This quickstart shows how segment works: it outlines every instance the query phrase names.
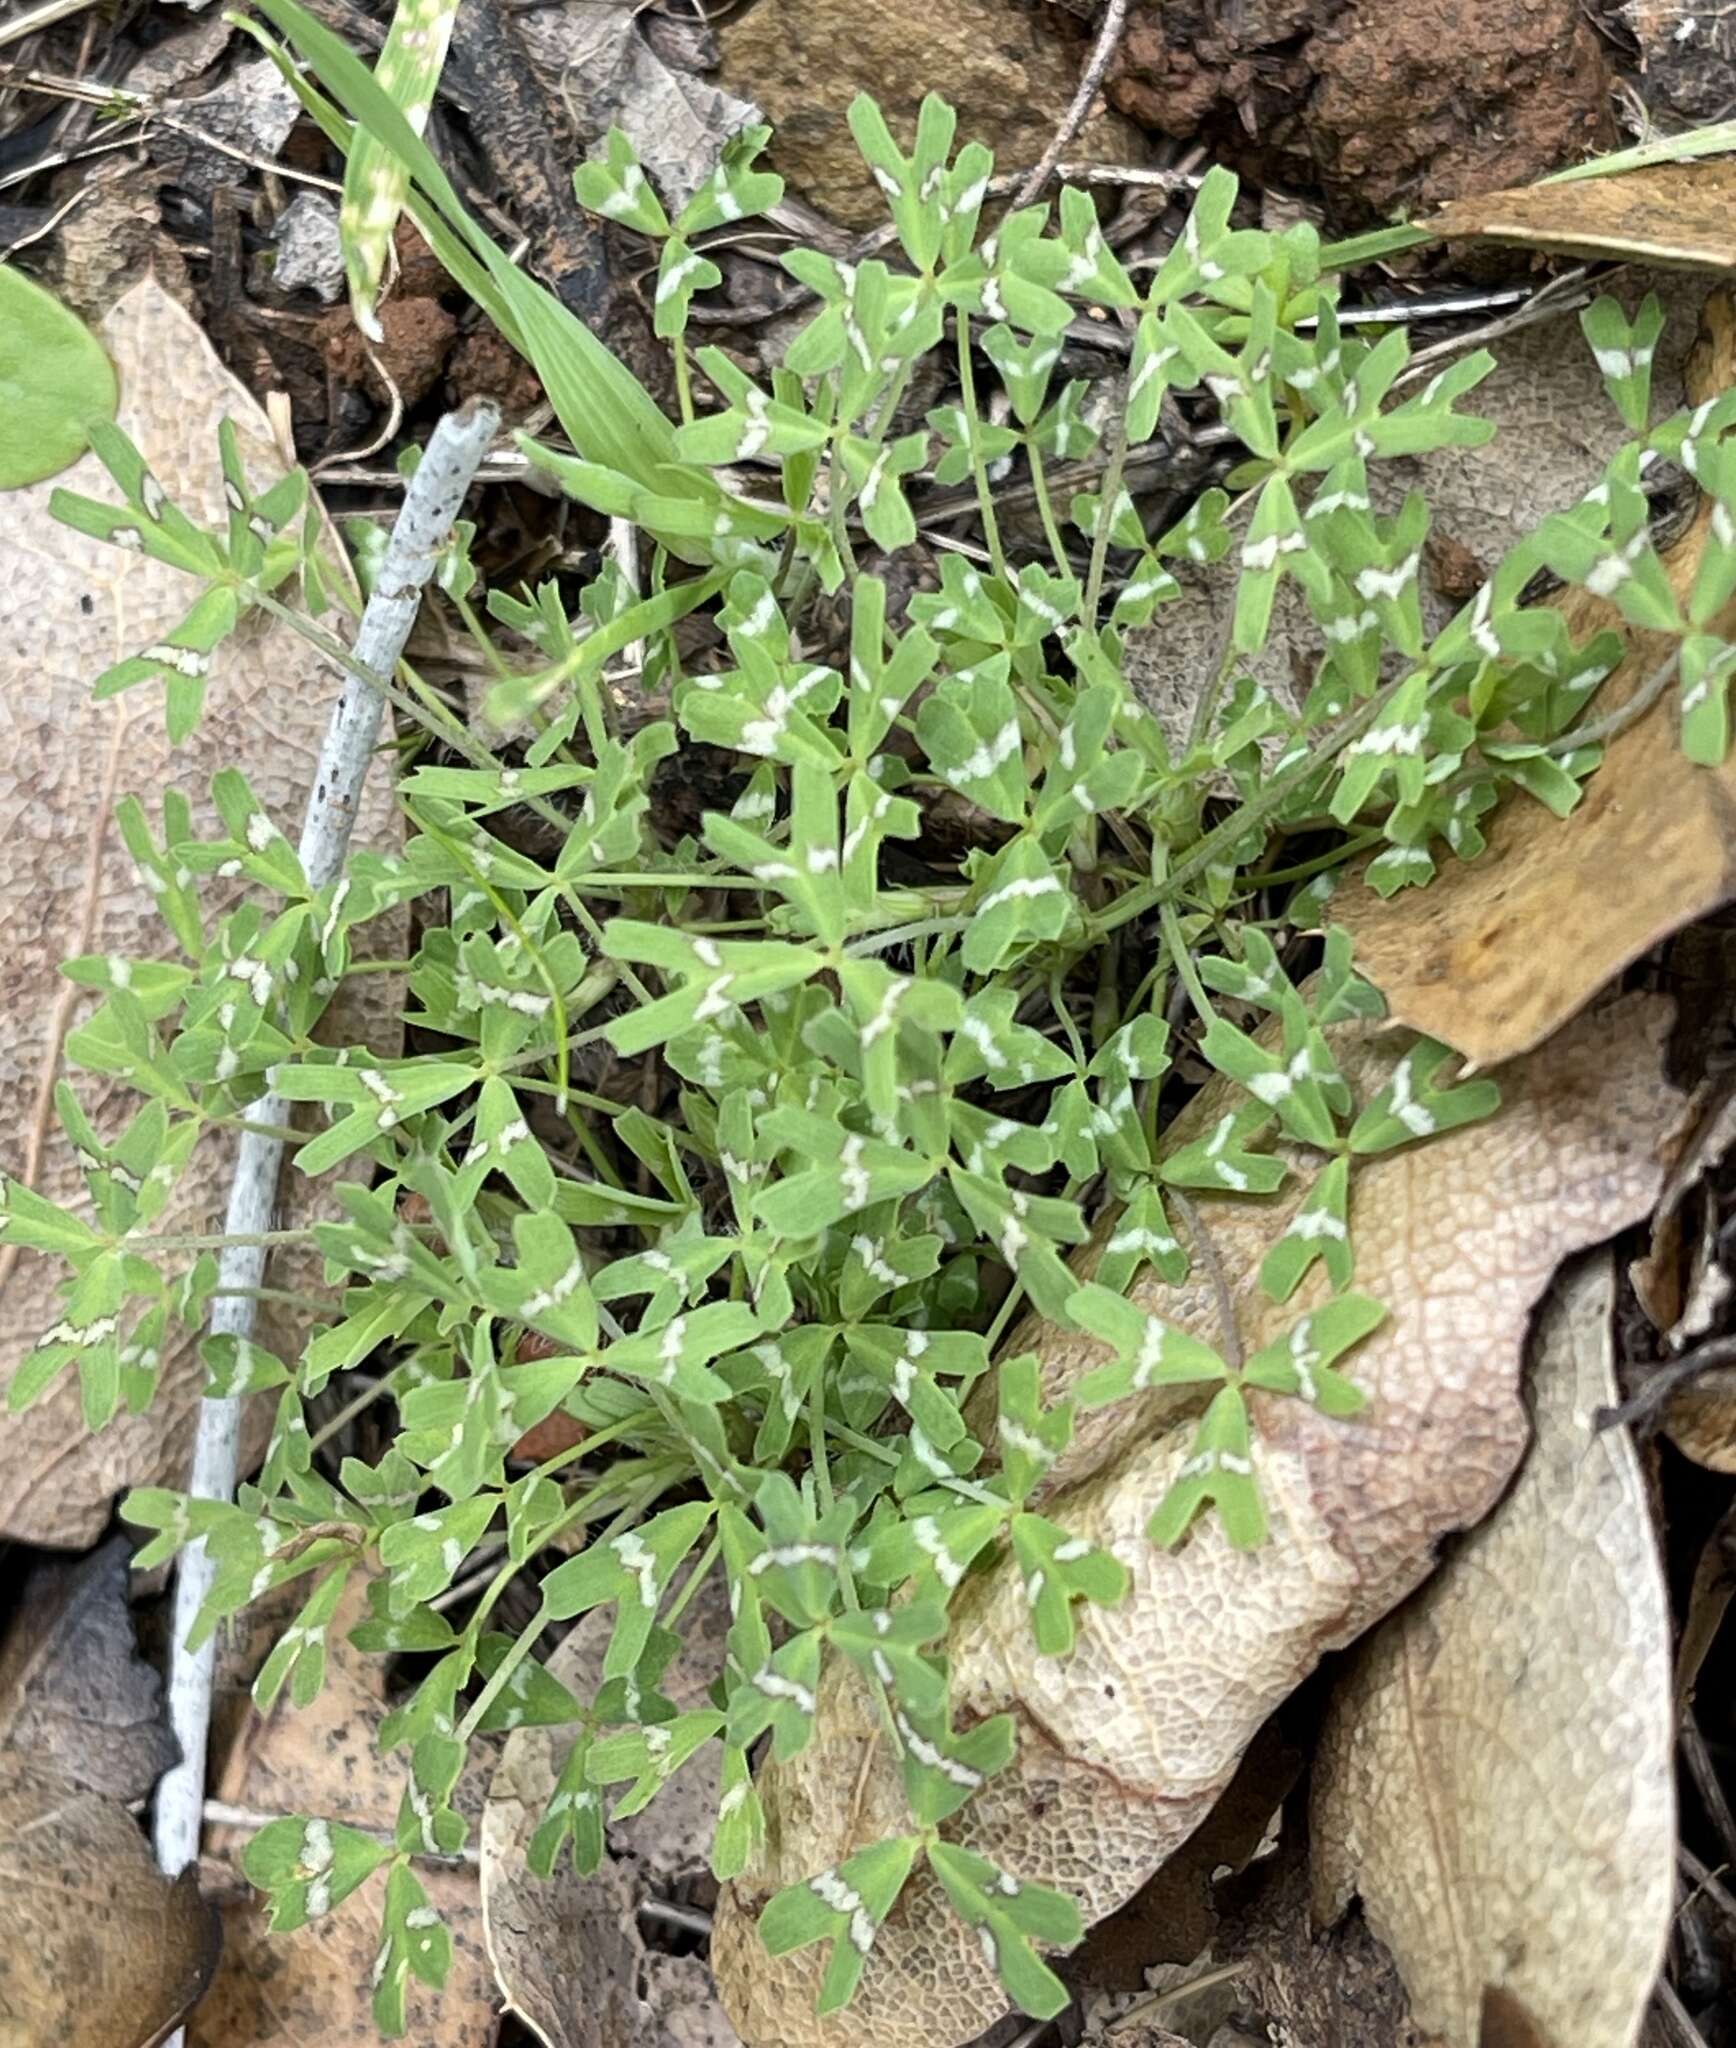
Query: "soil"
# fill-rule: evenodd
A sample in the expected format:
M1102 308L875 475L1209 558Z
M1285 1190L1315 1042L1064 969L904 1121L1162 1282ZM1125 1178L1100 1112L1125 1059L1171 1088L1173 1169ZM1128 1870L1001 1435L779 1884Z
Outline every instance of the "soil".
M1132 19L1110 79L1109 98L1131 118L1175 137L1204 140L1215 155L1263 182L1317 184L1346 226L1416 211L1462 194L1524 183L1615 139L1608 115L1610 76L1603 45L1576 0L1273 0L1145 0Z

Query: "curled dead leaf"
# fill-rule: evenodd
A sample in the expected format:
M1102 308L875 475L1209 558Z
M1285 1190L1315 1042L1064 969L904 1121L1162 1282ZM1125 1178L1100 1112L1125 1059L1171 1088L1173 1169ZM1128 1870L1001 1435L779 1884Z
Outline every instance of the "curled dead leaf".
M1540 1044L1611 979L1662 939L1736 893L1736 754L1717 769L1696 766L1680 751L1674 702L1667 697L1612 742L1582 801L1565 820L1522 795L1505 800L1486 823L1487 851L1472 862L1448 861L1429 886L1382 899L1360 881L1347 883L1333 900L1334 917L1352 932L1359 969L1383 991L1394 1019L1441 1039L1481 1065L1494 1065ZM1736 304L1720 292L1707 301L1705 339L1689 366L1689 396L1699 400L1736 383ZM1654 673L1675 644L1664 636L1623 629L1629 651L1596 700L1600 712L1621 706ZM1679 597L1693 581L1710 527L1709 500L1663 560ZM1577 641L1620 624L1612 606L1579 588L1558 599ZM1736 634L1736 603L1711 628Z
M128 1594L131 1545L119 1535L82 1560L39 1558L26 1577L0 1656L0 1747L12 1747L77 1784L124 1803L146 1798L160 1775L176 1761L179 1751L167 1723L161 1677L139 1654Z
M38 1766L14 1751L0 1752L0 2039L17 2048L152 2048L199 1997L216 1963L219 1939L216 1915L201 1899L194 1871L172 1882L157 1869L142 1831L121 1805Z
M1614 1396L1612 1261L1600 1254L1558 1282L1538 1322L1533 1379L1534 1442L1511 1494L1454 1553L1424 1591L1369 1639L1335 1697L1321 1737L1311 1799L1315 1917L1333 1921L1354 1893L1399 1966L1416 2019L1453 2048L1478 2048L1486 1991L1497 1991L1554 2048L1630 2048L1663 1957L1674 1900L1673 1706L1669 1607L1639 1460L1624 1430L1596 1431L1595 1411Z
M1671 1394L1665 1413L1665 1429L1672 1443L1694 1462L1718 1473L1736 1473L1736 1367L1726 1365L1703 1373Z
M83 1207L84 1178L54 1119L52 1093L66 1036L96 995L61 978L60 961L84 953L152 956L170 950L166 930L112 820L118 798L137 792L155 819L165 788L185 792L200 823L214 822L208 783L220 767L241 768L274 819L294 838L339 678L289 627L253 622L222 644L212 659L206 718L187 745L173 750L165 734L161 690L146 686L98 704L90 696L93 678L179 621L196 590L188 578L142 554L105 546L52 522L44 485L0 499L0 760L0 943L10 979L0 1027L0 1085L18 1110L0 1144L0 1166L52 1200ZM205 1374L188 1344L165 1355L155 1401L93 1435L83 1424L76 1375L68 1373L25 1414L0 1413L0 1533L35 1544L85 1548L103 1532L112 1496L130 1484L183 1483ZM148 276L117 302L98 331L121 379L119 419L168 495L196 519L223 526L217 426L232 418L248 471L263 484L288 467L259 404L226 370L197 324ZM57 1263L0 1250L0 1383L56 1317ZM219 1227L235 1139L214 1129L202 1142L158 1228L166 1233ZM397 991L370 975L337 1031L389 1049L398 1016ZM401 830L386 777L369 779L357 835L376 848L396 842ZM80 1088L100 1136L117 1132L138 1105L125 1089L107 1081ZM305 1221L329 1197L288 1171L283 1186L286 1225ZM58 483L104 500L115 496L108 474L88 455ZM294 1355L300 1340L280 1304L263 1306L260 1341ZM318 1284L318 1256L273 1264L277 1285Z
M1561 1260L1645 1213L1664 1177L1659 1151L1681 1101L1661 1072L1669 1005L1633 996L1583 1016L1540 1053L1501 1074L1502 1108L1489 1120L1366 1164L1352 1185L1359 1287L1387 1305L1390 1320L1355 1354L1354 1374L1371 1398L1365 1417L1345 1426L1288 1402L1259 1415L1259 1463L1274 1533L1261 1550L1235 1552L1212 1524L1173 1554L1153 1549L1144 1527L1189 1450L1193 1418L1160 1393L1098 1411L1079 1433L1044 1511L1121 1558L1134 1582L1123 1607L1081 1610L1078 1645L1065 1661L1035 1655L1019 1575L1004 1561L959 1591L952 1635L955 1717L964 1726L1009 1709L1021 1725L1019 1757L963 1811L960 1838L1019 1877L1066 1889L1091 1923L1126 1900L1202 1821L1261 1723L1328 1650L1351 1642L1429 1574L1440 1537L1479 1520L1506 1485L1528 1433L1517 1386L1527 1318ZM1006 2003L975 1942L928 1881L915 1880L885 1925L855 2006L823 2023L813 2016L819 1952L768 1958L754 1924L769 1895L903 1826L900 1778L871 1704L840 1661L823 1678L818 1732L800 1757L761 1771L768 1837L759 1867L723 1891L712 1951L727 2009L753 2048L924 2048L971 2039ZM1304 1192L1268 1202L1201 1200L1245 1345L1269 1342L1314 1295L1277 1310L1257 1287L1258 1265ZM1213 1288L1198 1267L1179 1289L1145 1282L1134 1298L1212 1342L1221 1336ZM1010 1348L1041 1350L1053 1394L1105 1356L1090 1339L1029 1325ZM1397 1033L1346 1037L1346 1069L1360 1094L1380 1085L1402 1050ZM1177 1143L1207 1127L1228 1092L1214 1081L1177 1122Z

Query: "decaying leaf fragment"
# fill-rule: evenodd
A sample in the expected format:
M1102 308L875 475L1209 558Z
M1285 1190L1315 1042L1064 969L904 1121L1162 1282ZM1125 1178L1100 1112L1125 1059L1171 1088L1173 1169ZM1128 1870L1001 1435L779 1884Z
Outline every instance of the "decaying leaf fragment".
M757 107L688 70L671 67L645 37L644 28L660 20L623 0L577 0L558 9L527 9L518 25L534 62L555 87L582 137L602 137L612 125L621 127L671 213L683 207L715 169L726 143L760 119Z
M188 2026L188 2048L377 2048L379 2033L371 2010L372 1972L378 1946L381 1878L291 1934L267 1931L265 1900L249 1887L238 1866L248 1835L235 1827L206 1825L207 1882L214 1878L213 1859L233 1866L230 1881L222 1884L225 1950L217 1975ZM215 1774L215 1798L263 1814L320 1817L391 1838L404 1781L405 1757L382 1757L376 1739L387 1708L385 1659L355 1650L346 1637L367 1612L365 1583L358 1573L350 1579L328 1631L325 1687L307 1708L294 1707L286 1690L266 1716L245 1712L236 1740ZM444 2048L492 2048L497 2024L493 1980L483 1948L477 1875L474 1866L418 1860L415 1874L453 1936L453 1963L444 1992L422 1992L409 2013L412 2031ZM297 1584L279 1614L277 1630L260 1632L259 1655L292 1616L306 1588ZM480 1792L467 1773L454 1796L460 1811L473 1812Z
M1613 1397L1613 1264L1602 1254L1562 1277L1538 1321L1533 1378L1534 1441L1513 1490L1417 1597L1369 1639L1333 1700L1316 1759L1311 1815L1315 1918L1333 1921L1354 1893L1400 1968L1417 2022L1452 2048L1477 2048L1486 1989L1497 1989L1529 2016L1537 2038L1558 2048L1630 2048L1663 1957L1674 1898L1673 1713L1669 1608L1639 1461L1625 1431L1595 1431L1593 1413Z
M1332 914L1352 932L1359 970L1382 990L1394 1018L1442 1040L1480 1064L1496 1064L1538 1045L1614 976L1670 933L1736 894L1736 753L1715 770L1691 763L1680 750L1674 696L1670 693L1611 743L1580 804L1564 821L1525 797L1511 796L1484 823L1488 849L1473 862L1448 861L1429 886L1382 899L1360 882L1347 884L1334 899ZM1707 301L1705 338L1688 365L1689 399L1698 402L1736 382L1736 310L1721 292ZM1626 702L1674 648L1668 637L1623 628L1629 653L1595 699L1599 714ZM1663 559L1673 588L1683 596L1695 576L1711 522L1709 500ZM1612 605L1575 587L1558 600L1577 642L1620 624ZM1727 637L1736 631L1735 603L1711 629Z
M716 1744L704 1746L645 1809L608 1829L610 1849L595 1877L579 1877L564 1854L547 1880L530 1871L526 1852L573 1747L575 1728L526 1726L510 1734L490 1787L481 1825L481 1896L489 1954L508 2006L551 2048L693 2048L734 2043L703 1964L695 1957L649 1953L634 1916L649 1887L703 1870L717 1804L719 1767ZM684 1621L681 1647L658 1686L683 1712L701 1706L723 1653L730 1618L719 1579L704 1588ZM547 1670L585 1704L597 1696L611 1625L607 1610L595 1610L577 1622L547 1662ZM600 1795L614 1805L623 1787Z
M85 953L170 957L174 947L112 819L117 799L136 792L157 823L164 789L184 791L202 828L215 825L208 784L218 768L241 768L276 822L295 837L338 675L286 626L247 624L212 657L205 722L185 746L172 749L165 734L161 688L146 685L99 704L90 697L94 677L180 620L196 592L192 581L144 554L101 545L50 520L46 485L0 498L0 948L9 981L0 1020L0 1086L10 1110L0 1141L0 1166L51 1199L85 1206L83 1176L54 1119L52 1092L66 1035L97 996L61 978L60 962ZM27 1413L0 1413L0 1533L40 1545L86 1547L102 1533L114 1494L133 1483L183 1484L204 1374L189 1345L165 1358L154 1404L92 1436L82 1422L76 1375L69 1372ZM121 380L119 418L166 492L193 517L220 527L226 518L216 432L225 414L235 422L244 462L262 485L287 469L262 409L224 367L199 328L153 279L145 278L120 300L98 330ZM56 1262L0 1249L0 1384L57 1316ZM157 1227L164 1232L214 1230L224 1210L234 1139L216 1131L205 1139ZM389 1050L397 1016L396 991L369 975L340 1030ZM359 842L385 848L401 831L384 775L369 780L358 823ZM113 1136L138 1106L116 1083L82 1086L98 1135ZM89 455L58 481L101 500L115 495L106 471ZM285 1173L286 1224L300 1221L330 1196ZM262 1341L291 1357L300 1349L296 1332L269 1303L262 1312ZM276 1263L277 1285L296 1286L293 1263Z
M1091 1923L1127 1899L1200 1823L1264 1719L1328 1649L1348 1644L1429 1575L1440 1537L1477 1521L1501 1494L1528 1437L1518 1381L1527 1317L1561 1260L1646 1212L1664 1176L1658 1153L1681 1099L1661 1074L1669 1005L1633 996L1583 1016L1539 1054L1501 1073L1502 1108L1490 1119L1364 1165L1352 1185L1358 1287L1388 1306L1389 1320L1355 1354L1352 1371L1370 1399L1364 1416L1337 1424L1294 1402L1260 1406L1256 1455L1273 1531L1263 1549L1234 1552L1214 1522L1172 1554L1151 1547L1145 1525L1189 1452L1194 1415L1161 1390L1096 1412L1055 1472L1043 1510L1074 1534L1111 1549L1133 1576L1122 1607L1080 1609L1078 1647L1063 1661L1036 1656L1019 1574L1004 1561L959 1591L952 1634L955 1720L963 1726L1008 1709L1020 1723L1020 1755L960 1815L961 1837L1015 1876L1066 1889ZM933 2048L970 2039L1005 2008L974 1939L922 1879L912 1885L883 1929L856 2005L824 2024L813 2018L818 1952L771 1960L754 1925L768 1896L904 1825L901 1785L870 1700L835 1666L822 1685L818 1734L801 1756L760 1774L769 1830L763 1862L722 1897L712 1952L728 2011L752 2048ZM1257 1286L1259 1262L1304 1196L1306 1180L1269 1202L1200 1198L1246 1348L1269 1342L1313 1293L1278 1311ZM1142 1284L1134 1298L1208 1343L1221 1338L1212 1286L1200 1266L1182 1287ZM1016 1333L1010 1349L1040 1349L1053 1396L1105 1357L1092 1341L1039 1326ZM1344 1043L1345 1072L1362 1098L1384 1082L1408 1040L1386 1029ZM1199 1136L1224 1109L1225 1085L1212 1082L1177 1123L1175 1143Z
M219 1939L214 1912L201 1900L194 1870L172 1882L157 1870L142 1830L120 1804L36 1766L14 1751L0 1751L0 2040L26 2048L53 2042L60 2048L152 2048L198 1998L214 1967Z
M119 1535L82 1560L39 1558L24 1579L22 1594L0 1650L0 1747L11 1746L83 1787L104 1793L122 1804L147 1798L158 1777L178 1759L178 1748L168 1725L161 1677L139 1654L128 1597L131 1545Z
M1543 183L1455 200L1422 224L1443 239L1476 238L1608 259L1736 272L1736 160L1726 158L1661 164L1617 175Z

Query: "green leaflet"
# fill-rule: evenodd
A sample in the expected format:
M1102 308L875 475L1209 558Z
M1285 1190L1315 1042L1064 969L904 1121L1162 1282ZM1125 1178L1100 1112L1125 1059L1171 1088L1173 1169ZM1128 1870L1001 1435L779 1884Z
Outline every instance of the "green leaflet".
M0 490L16 489L53 475L70 465L88 445L90 423L112 419L117 400L115 372L99 342L74 315L14 267L0 263Z

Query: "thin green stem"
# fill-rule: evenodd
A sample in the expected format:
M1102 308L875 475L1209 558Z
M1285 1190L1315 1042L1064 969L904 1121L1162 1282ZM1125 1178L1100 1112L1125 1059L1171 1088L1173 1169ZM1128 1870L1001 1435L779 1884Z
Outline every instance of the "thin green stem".
M961 390L961 404L969 440L971 467L985 539L995 574L1004 580L1008 577L1007 563L999 532L979 431L981 421L976 398L969 315L960 309L955 316L958 368Z
M902 1462L901 1454L882 1441L834 1421L827 1425L830 1433L841 1442L885 1465L895 1467ZM955 1475L943 1478L937 1475L934 1484L974 1503L1004 1510L1008 1505L1006 1498L980 1483Z
M1103 480L1082 615L1087 632L1095 635L1112 529L1115 522L1115 511L1121 492L1128 447L1126 420L1123 412L1118 418L1114 429L1110 458Z
M1230 853L1249 832L1279 811L1295 790L1369 729L1409 676L1401 675L1380 688L1293 768L1274 778L1258 795L1239 807L1230 817L1205 834L1175 860L1161 883L1153 884L1148 901L1130 914L1137 915L1152 903L1177 900L1185 888L1216 861ZM1111 908L1117 922L1125 921L1119 914L1127 898Z
M508 1648L456 1731L457 1741L467 1742L551 1619L539 1603L537 1611ZM600 1496L612 1490L612 1475L544 1531L535 1547L540 1551L567 1529L588 1520L600 1519ZM632 1525L676 1476L672 1472L658 1472L614 1518L612 1527L616 1532ZM523 1568L522 1562L508 1558L481 1597L466 1633L473 1641L481 1623L513 1577Z
M345 1404L310 1438L309 1451L317 1450L337 1435L389 1391L389 1377L383 1374Z
M1059 575L1063 578L1071 577L1072 571L1052 503L1041 452L1034 437L1027 440L1027 448L1033 492L1040 519Z
M1385 836L1383 827L1373 826L1354 834L1337 847L1312 859L1282 868L1252 872L1240 877L1238 887L1249 892L1263 888L1301 881L1343 865L1369 847L1381 842Z
M1216 1021L1216 1013L1200 978L1190 949L1182 931L1179 912L1173 901L1165 900L1158 905L1161 927L1168 951L1196 1012L1204 1024L1209 1025Z
M660 1620L662 1628L672 1631L700 1589L721 1554L721 1536L714 1535L689 1574L680 1591Z
M682 424L691 424L695 415L689 354L684 335L678 332L673 338L673 362L678 406Z
M128 1250L175 1251L202 1251L244 1246L267 1247L307 1242L317 1235L313 1225L255 1233L228 1235L222 1233L139 1235L127 1237Z

